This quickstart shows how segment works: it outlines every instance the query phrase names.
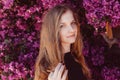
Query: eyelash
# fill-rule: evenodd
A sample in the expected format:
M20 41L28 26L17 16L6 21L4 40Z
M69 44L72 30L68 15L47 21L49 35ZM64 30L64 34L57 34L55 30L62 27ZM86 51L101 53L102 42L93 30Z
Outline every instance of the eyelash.
M71 25L76 24L74 25L78 24L76 22L72 22ZM60 25L60 28L64 27L64 25Z
M64 27L62 26L64 25L60 25L60 28Z
M71 23L76 25L78 23L75 22L73 22Z

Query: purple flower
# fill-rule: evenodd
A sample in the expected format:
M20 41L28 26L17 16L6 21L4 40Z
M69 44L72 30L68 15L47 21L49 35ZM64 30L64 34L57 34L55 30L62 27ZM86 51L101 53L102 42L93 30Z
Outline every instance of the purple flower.
M96 54L98 55L94 55L92 58L92 62L94 66L99 66L103 64L104 64L104 56L100 55Z
M0 26L3 30L4 29L7 27L9 26L6 26L10 24L10 21L6 19L2 19L4 20L0 21Z
M26 30L26 24L22 23L22 20L18 19L20 20L17 20L16 25L19 29L24 30Z
M101 75L102 73L102 77L106 80L119 80L120 78L120 69L118 67L114 67L110 68L105 66L102 70Z
M83 2L84 8L85 8L87 12L86 16L88 20L88 23L94 26L95 28L98 27L102 26L103 27L104 26L105 28L105 23L107 19L103 17L108 16L109 16L109 18L111 22L110 23L111 27L115 27L119 25L120 25L120 3L116 0L109 0L111 1L103 0L84 0Z
M3 57L5 55L2 51L0 54L0 57ZM0 50L2 50L1 48Z
M34 42L33 47L38 48L39 46L40 45L36 42Z
M3 80L7 80L7 76L1 75L1 79Z
M4 10L2 9L0 9L0 18L1 18L5 17L3 15Z
M45 9L51 8L56 5L61 3L65 0L42 0L42 3Z
M40 27L41 23L36 23L34 24L35 28L36 31L40 31Z
M3 39L5 39L5 31L0 31L0 34Z
M2 2L4 6L3 8L6 9L10 9L13 4L14 0L2 0Z
M23 7L17 6L16 7L18 14L16 15L21 16L23 17L26 10L26 6L21 6Z

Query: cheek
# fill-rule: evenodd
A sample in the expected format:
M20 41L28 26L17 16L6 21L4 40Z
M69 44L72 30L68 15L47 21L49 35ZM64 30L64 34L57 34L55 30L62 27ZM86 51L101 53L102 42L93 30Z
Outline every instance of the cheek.
M62 30L60 32L60 40L63 41L66 39L66 32L68 31Z

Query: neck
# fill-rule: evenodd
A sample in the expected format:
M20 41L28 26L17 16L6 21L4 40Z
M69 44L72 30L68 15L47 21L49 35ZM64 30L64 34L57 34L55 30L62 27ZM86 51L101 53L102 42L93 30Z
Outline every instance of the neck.
M70 44L62 44L63 47L62 52L65 53L70 52Z

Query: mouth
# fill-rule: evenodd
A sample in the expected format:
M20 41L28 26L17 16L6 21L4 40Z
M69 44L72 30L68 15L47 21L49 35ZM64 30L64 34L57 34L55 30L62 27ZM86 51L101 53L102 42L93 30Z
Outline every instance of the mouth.
M67 36L67 38L74 37L75 37L75 34L74 34Z

